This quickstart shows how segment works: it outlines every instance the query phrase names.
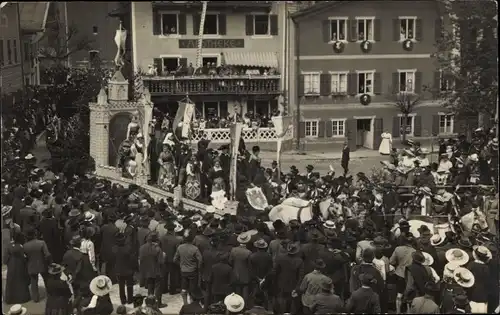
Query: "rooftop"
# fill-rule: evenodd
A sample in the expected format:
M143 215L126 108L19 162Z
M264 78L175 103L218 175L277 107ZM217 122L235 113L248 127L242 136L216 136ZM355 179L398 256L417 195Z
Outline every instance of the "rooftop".
M19 8L21 29L25 31L37 32L42 31L45 29L50 2L19 2Z

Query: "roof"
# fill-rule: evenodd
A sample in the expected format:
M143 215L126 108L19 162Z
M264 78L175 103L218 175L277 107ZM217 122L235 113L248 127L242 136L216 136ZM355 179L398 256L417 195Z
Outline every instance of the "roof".
M306 17L314 14L317 13L323 12L323 10L325 10L335 6L339 4L344 3L351 2L347 0L342 0L340 1L319 1L317 2L313 5L303 10L301 10L291 15L292 19L298 19Z
M117 82L121 83L123 82L127 82L122 73L120 70L117 70L114 74L110 81L115 83Z
M223 53L224 61L225 65L240 66L246 66L270 68L278 68L278 60L277 53L273 52L242 52L236 51L234 52L227 52Z
M50 2L19 2L19 8L21 29L24 31L29 31L36 32L43 31L45 28Z

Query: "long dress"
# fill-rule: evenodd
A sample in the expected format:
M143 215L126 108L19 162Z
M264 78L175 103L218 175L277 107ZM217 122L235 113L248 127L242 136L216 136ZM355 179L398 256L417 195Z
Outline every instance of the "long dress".
M191 199L196 200L200 195L201 190L200 189L200 182L199 167L198 163L188 162L186 166L186 173L185 194L186 196Z
M144 165L143 161L144 157L144 147L143 145L139 145L136 143L134 143L131 149L134 152L131 154L135 157L136 167L135 174L140 175L144 173Z
M392 135L389 133L385 132L381 134L382 140L379 147L379 153L384 155L388 155L391 153L392 149Z
M24 250L23 245L11 242L6 252L7 274L4 301L7 304L22 304L31 300L29 288L30 280L27 269L27 261Z
M72 310L72 306L70 302L70 298L72 295L67 282L60 279L60 275L56 275L54 276L50 276L46 284L47 300L46 302L45 315L66 315L71 314Z
M171 151L163 151L160 155L158 161L160 165L159 173L158 178L158 185L163 189L164 189L170 192L175 184L175 173L174 158Z

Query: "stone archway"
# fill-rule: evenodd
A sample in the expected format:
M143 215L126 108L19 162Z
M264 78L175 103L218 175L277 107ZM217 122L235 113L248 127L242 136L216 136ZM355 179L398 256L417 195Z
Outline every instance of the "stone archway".
M124 141L126 137L128 124L131 122L131 113L127 112L119 112L112 117L109 122L109 134L108 157L108 165L113 166L117 166L118 154L121 143Z

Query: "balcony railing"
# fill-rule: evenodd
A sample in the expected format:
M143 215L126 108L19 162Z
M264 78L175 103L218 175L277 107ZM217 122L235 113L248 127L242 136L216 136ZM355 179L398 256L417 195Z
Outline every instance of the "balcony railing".
M203 139L209 140L213 143L230 143L230 128L218 128L216 129L203 129L193 130L192 137L192 142L197 142ZM251 128L244 128L242 131L242 137L245 141L250 142L275 142L277 139L277 135L275 129L266 127L264 128L259 128L255 129ZM284 137L286 139L291 139L293 135L292 134L292 129L290 128L287 132Z
M263 75L259 76L252 76L247 75L243 76L211 77L173 77L143 76L144 85L152 95L247 95L280 94L280 76Z

